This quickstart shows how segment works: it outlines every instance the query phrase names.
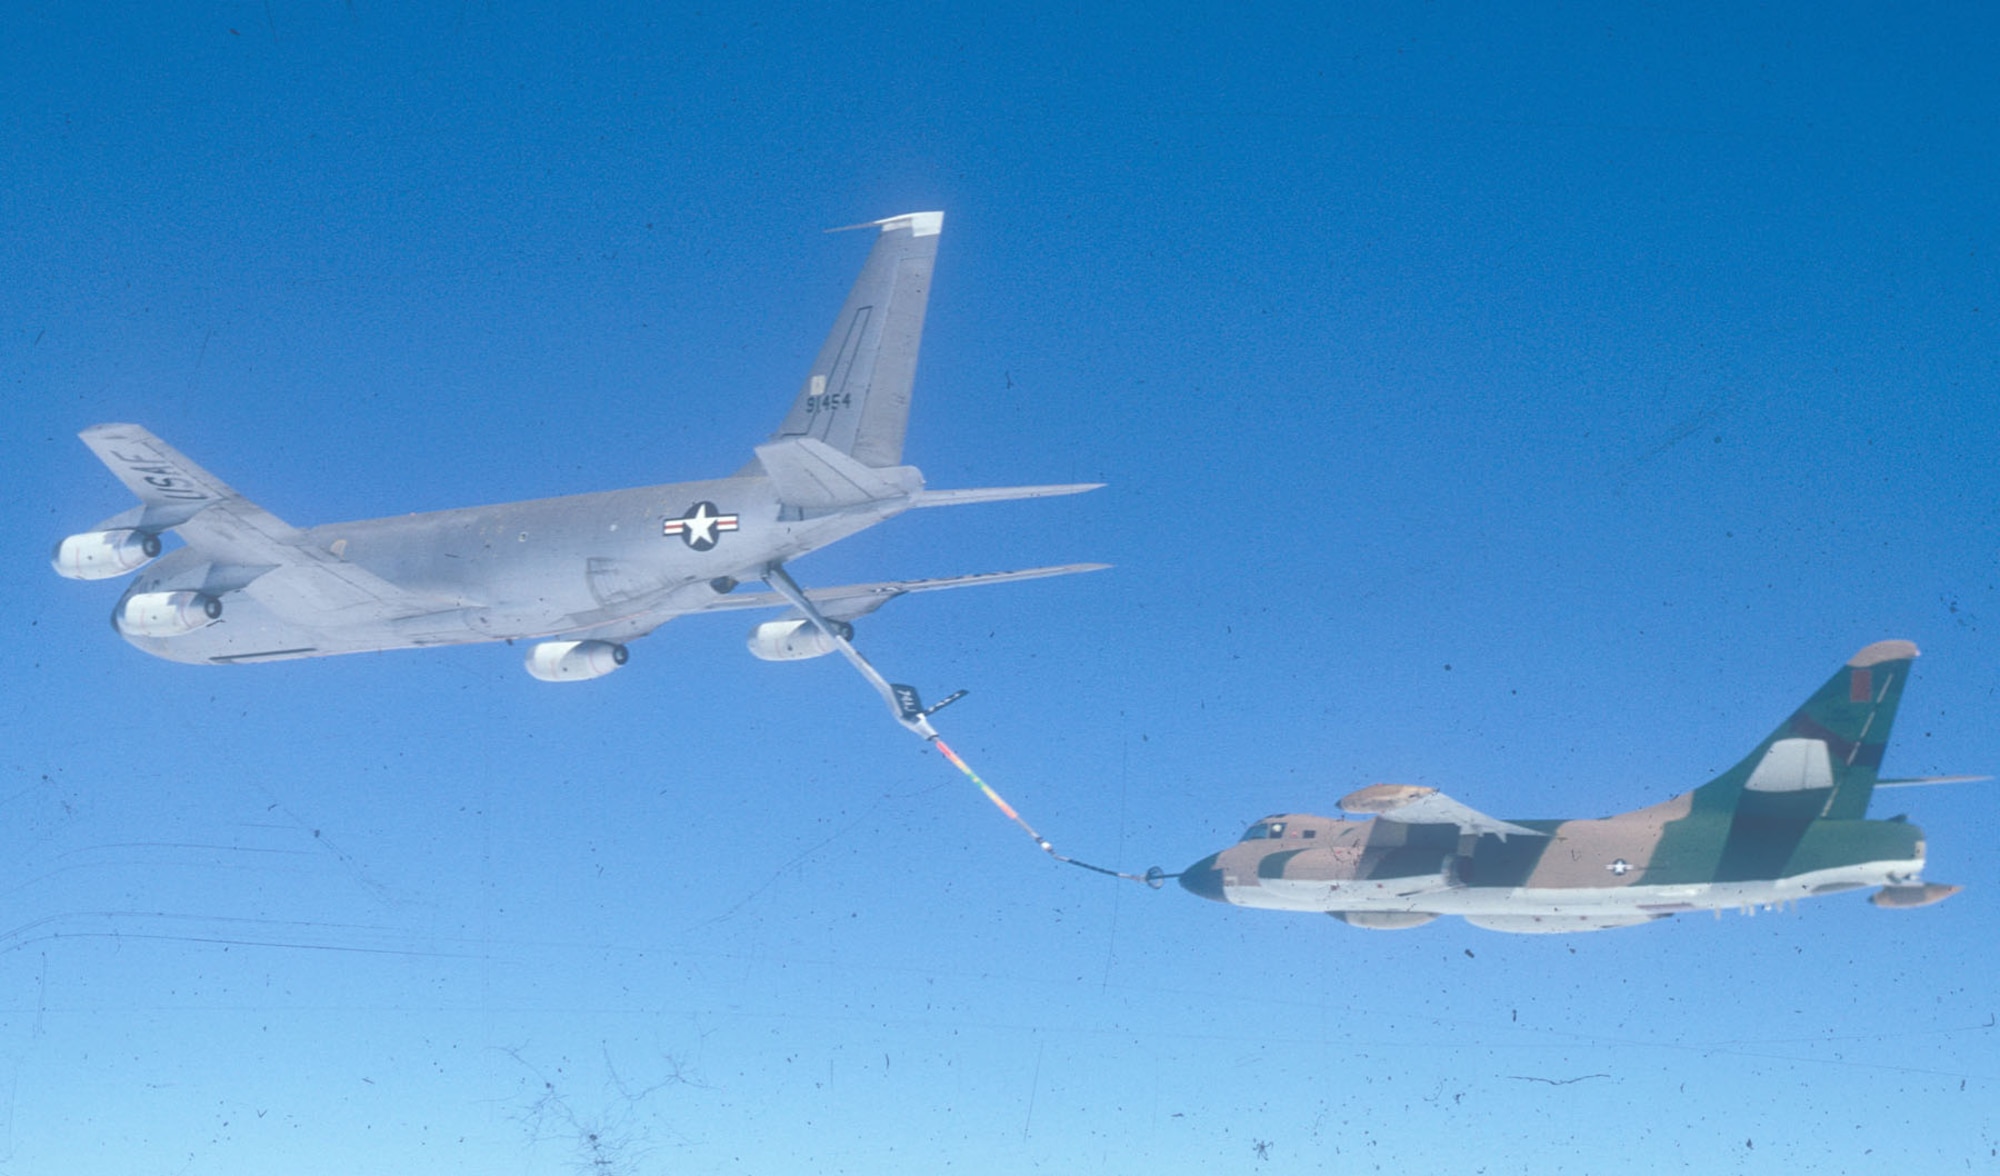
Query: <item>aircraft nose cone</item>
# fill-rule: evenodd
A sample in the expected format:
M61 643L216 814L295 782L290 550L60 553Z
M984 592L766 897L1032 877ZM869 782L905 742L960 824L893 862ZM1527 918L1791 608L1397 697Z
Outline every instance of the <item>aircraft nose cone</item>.
M1215 864L1218 855L1212 854L1184 870L1180 875L1179 884L1186 890L1198 896L1216 901L1225 901L1222 872Z

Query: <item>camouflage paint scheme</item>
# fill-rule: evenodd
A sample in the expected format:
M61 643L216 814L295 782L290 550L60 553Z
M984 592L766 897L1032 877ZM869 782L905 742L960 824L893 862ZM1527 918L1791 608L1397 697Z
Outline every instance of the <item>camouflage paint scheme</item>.
M1326 913L1357 927L1401 930L1450 914L1487 929L1526 933L1583 931L1633 925L1690 910L1747 909L1879 885L1873 903L1890 909L1929 905L1960 889L1922 882L1925 848L1922 830L1900 818L1870 821L1865 814L1916 647L1908 641L1881 641L1860 651L1740 763L1698 788L1653 806L1601 819L1496 821L1426 787L1376 784L1344 797L1341 809L1372 821L1283 813L1256 822L1239 843L1184 870L1180 885L1197 895L1240 906Z

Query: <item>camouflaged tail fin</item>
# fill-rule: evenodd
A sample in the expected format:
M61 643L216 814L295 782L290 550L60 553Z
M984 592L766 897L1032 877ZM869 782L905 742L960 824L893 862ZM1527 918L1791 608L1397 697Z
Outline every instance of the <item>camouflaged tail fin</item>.
M1910 641L1892 640L1873 643L1857 653L1745 759L1695 792L1699 808L1768 808L1775 819L1780 809L1793 819L1859 819L1864 817L1907 677L1918 650Z

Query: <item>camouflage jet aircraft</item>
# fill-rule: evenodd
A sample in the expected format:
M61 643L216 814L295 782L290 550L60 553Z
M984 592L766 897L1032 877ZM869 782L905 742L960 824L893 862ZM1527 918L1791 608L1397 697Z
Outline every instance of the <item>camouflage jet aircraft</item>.
M52 559L57 572L74 579L104 579L139 571L113 611L113 625L130 643L155 656L190 663L236 664L388 649L532 638L525 666L537 679L560 681L599 678L627 662L626 643L685 613L792 606L789 615L753 628L750 651L765 660L791 660L831 653L836 646L805 610L783 563L912 509L1070 494L1096 488L1096 483L933 491L901 454L942 213L921 212L878 220L876 243L783 423L749 463L727 478L300 528L285 524L136 424L98 424L81 438L142 503L60 543ZM1075 564L950 578L854 585L811 591L805 597L838 628L903 594L1096 570L1106 565ZM772 592L735 594L740 581L764 579ZM161 534L171 529L185 545L162 555Z
M1488 817L1427 787L1377 783L1343 797L1342 811L1374 818L1354 821L1299 814L1273 815L1253 824L1240 842L1187 868L1180 885L1199 896L1242 906L1329 914L1352 926L1383 930L1413 927L1455 914L1484 929L1521 933L1579 932L1635 925L1684 911L1744 909L1879 885L1870 902L1884 908L1910 908L1941 901L1961 888L1922 882L1925 848L1922 831L1902 818L1865 820L1871 790L1879 785L1949 782L1967 777L1881 781L1878 770L1916 646L1892 639L1865 647L1740 763L1701 787L1654 806L1602 819L1505 821Z

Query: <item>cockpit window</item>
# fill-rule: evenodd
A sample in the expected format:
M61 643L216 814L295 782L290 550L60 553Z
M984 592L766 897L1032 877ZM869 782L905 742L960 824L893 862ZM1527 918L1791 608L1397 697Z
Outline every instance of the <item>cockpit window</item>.
M1260 821L1249 828L1243 836L1242 841L1264 839L1277 839L1283 837L1286 823L1281 821Z

